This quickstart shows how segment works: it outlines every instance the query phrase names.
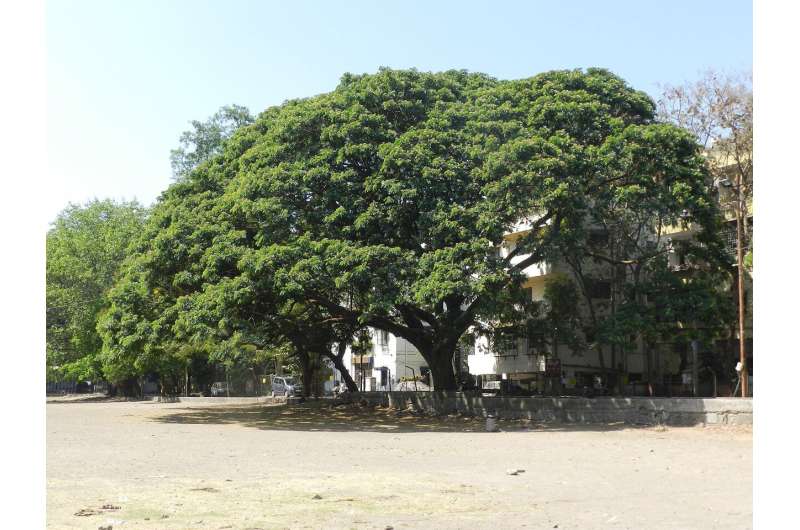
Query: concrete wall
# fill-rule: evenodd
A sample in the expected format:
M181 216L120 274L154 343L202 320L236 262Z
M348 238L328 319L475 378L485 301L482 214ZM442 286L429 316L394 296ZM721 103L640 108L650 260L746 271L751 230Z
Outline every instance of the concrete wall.
M485 397L455 392L368 392L346 396L352 400L365 399L370 403L401 408L412 406L431 413L463 413L484 416L491 414L504 418L525 419L542 422L585 423L609 423L622 422L635 425L753 424L752 400L732 398L590 398L568 397L551 398L535 397Z
M422 367L426 367L427 363L418 350L409 342L401 337L395 336L390 334L390 344L392 359L393 371L391 374L392 382L397 383L403 377L420 376Z
M165 403L211 404L244 404L267 403L278 403L285 402L286 398L280 397L273 398L268 396L248 397L244 396L240 397L204 397L194 396L190 397L176 396L156 396L149 399L150 400Z

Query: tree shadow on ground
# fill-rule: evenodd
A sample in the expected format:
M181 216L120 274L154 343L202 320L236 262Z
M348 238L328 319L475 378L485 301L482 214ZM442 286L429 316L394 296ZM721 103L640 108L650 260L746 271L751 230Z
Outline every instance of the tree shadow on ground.
M215 405L204 407L187 407L152 418L153 422L181 424L235 424L251 428L280 431L360 432L410 433L419 432L465 432L493 434L486 432L486 418L454 415L434 416L380 407L362 407L356 404L335 404L320 402L307 402L302 404L256 405ZM572 424L538 423L522 420L501 420L497 421L498 429L507 432L569 431L613 431L636 427L622 423L596 424Z
M131 402L149 402L153 400L146 398L128 397L120 396L112 397L104 394L94 393L95 394L48 395L46 398L46 404L73 404L96 403Z

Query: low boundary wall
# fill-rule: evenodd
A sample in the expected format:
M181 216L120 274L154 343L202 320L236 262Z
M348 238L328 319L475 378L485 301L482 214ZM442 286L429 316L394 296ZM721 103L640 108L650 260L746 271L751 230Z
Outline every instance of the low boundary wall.
M364 392L344 395L343 399L354 401L365 399L368 403L399 408L412 407L432 414L448 414L457 413L480 416L493 416L512 419L527 419L539 422L582 423L614 423L621 422L637 425L685 425L714 424L749 425L753 423L753 407L751 398L675 398L607 397L589 398L577 397L490 397L458 392Z
M165 403L209 404L249 404L264 403L269 404L286 402L286 398L281 397L275 398L269 396L249 397L204 397L194 396L190 397L178 396L156 396L148 399L155 401Z

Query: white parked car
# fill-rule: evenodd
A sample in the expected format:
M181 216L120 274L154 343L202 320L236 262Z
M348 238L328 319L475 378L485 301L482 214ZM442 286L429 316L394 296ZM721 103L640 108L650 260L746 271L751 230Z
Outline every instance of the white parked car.
M302 393L302 385L290 376L272 376L271 393L271 397L280 396L284 396L289 397L299 395Z

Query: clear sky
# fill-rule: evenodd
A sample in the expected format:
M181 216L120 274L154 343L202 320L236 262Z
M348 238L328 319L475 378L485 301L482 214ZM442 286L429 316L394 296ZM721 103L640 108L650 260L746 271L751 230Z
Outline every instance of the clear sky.
M437 71L455 68L484 72L501 79L529 77L545 70L595 66L609 68L637 88L657 96L659 83L677 84L696 78L703 69L742 70L752 67L752 3L735 0L609 1L413 1L391 2L343 1L61 0L49 0L46 7L48 106L47 150L49 182L46 226L68 202L81 202L93 198L136 198L148 205L170 184L169 152L192 119L204 120L223 105L235 103L249 107L254 114L288 99L313 95L334 89L342 73L374 72L381 66Z

